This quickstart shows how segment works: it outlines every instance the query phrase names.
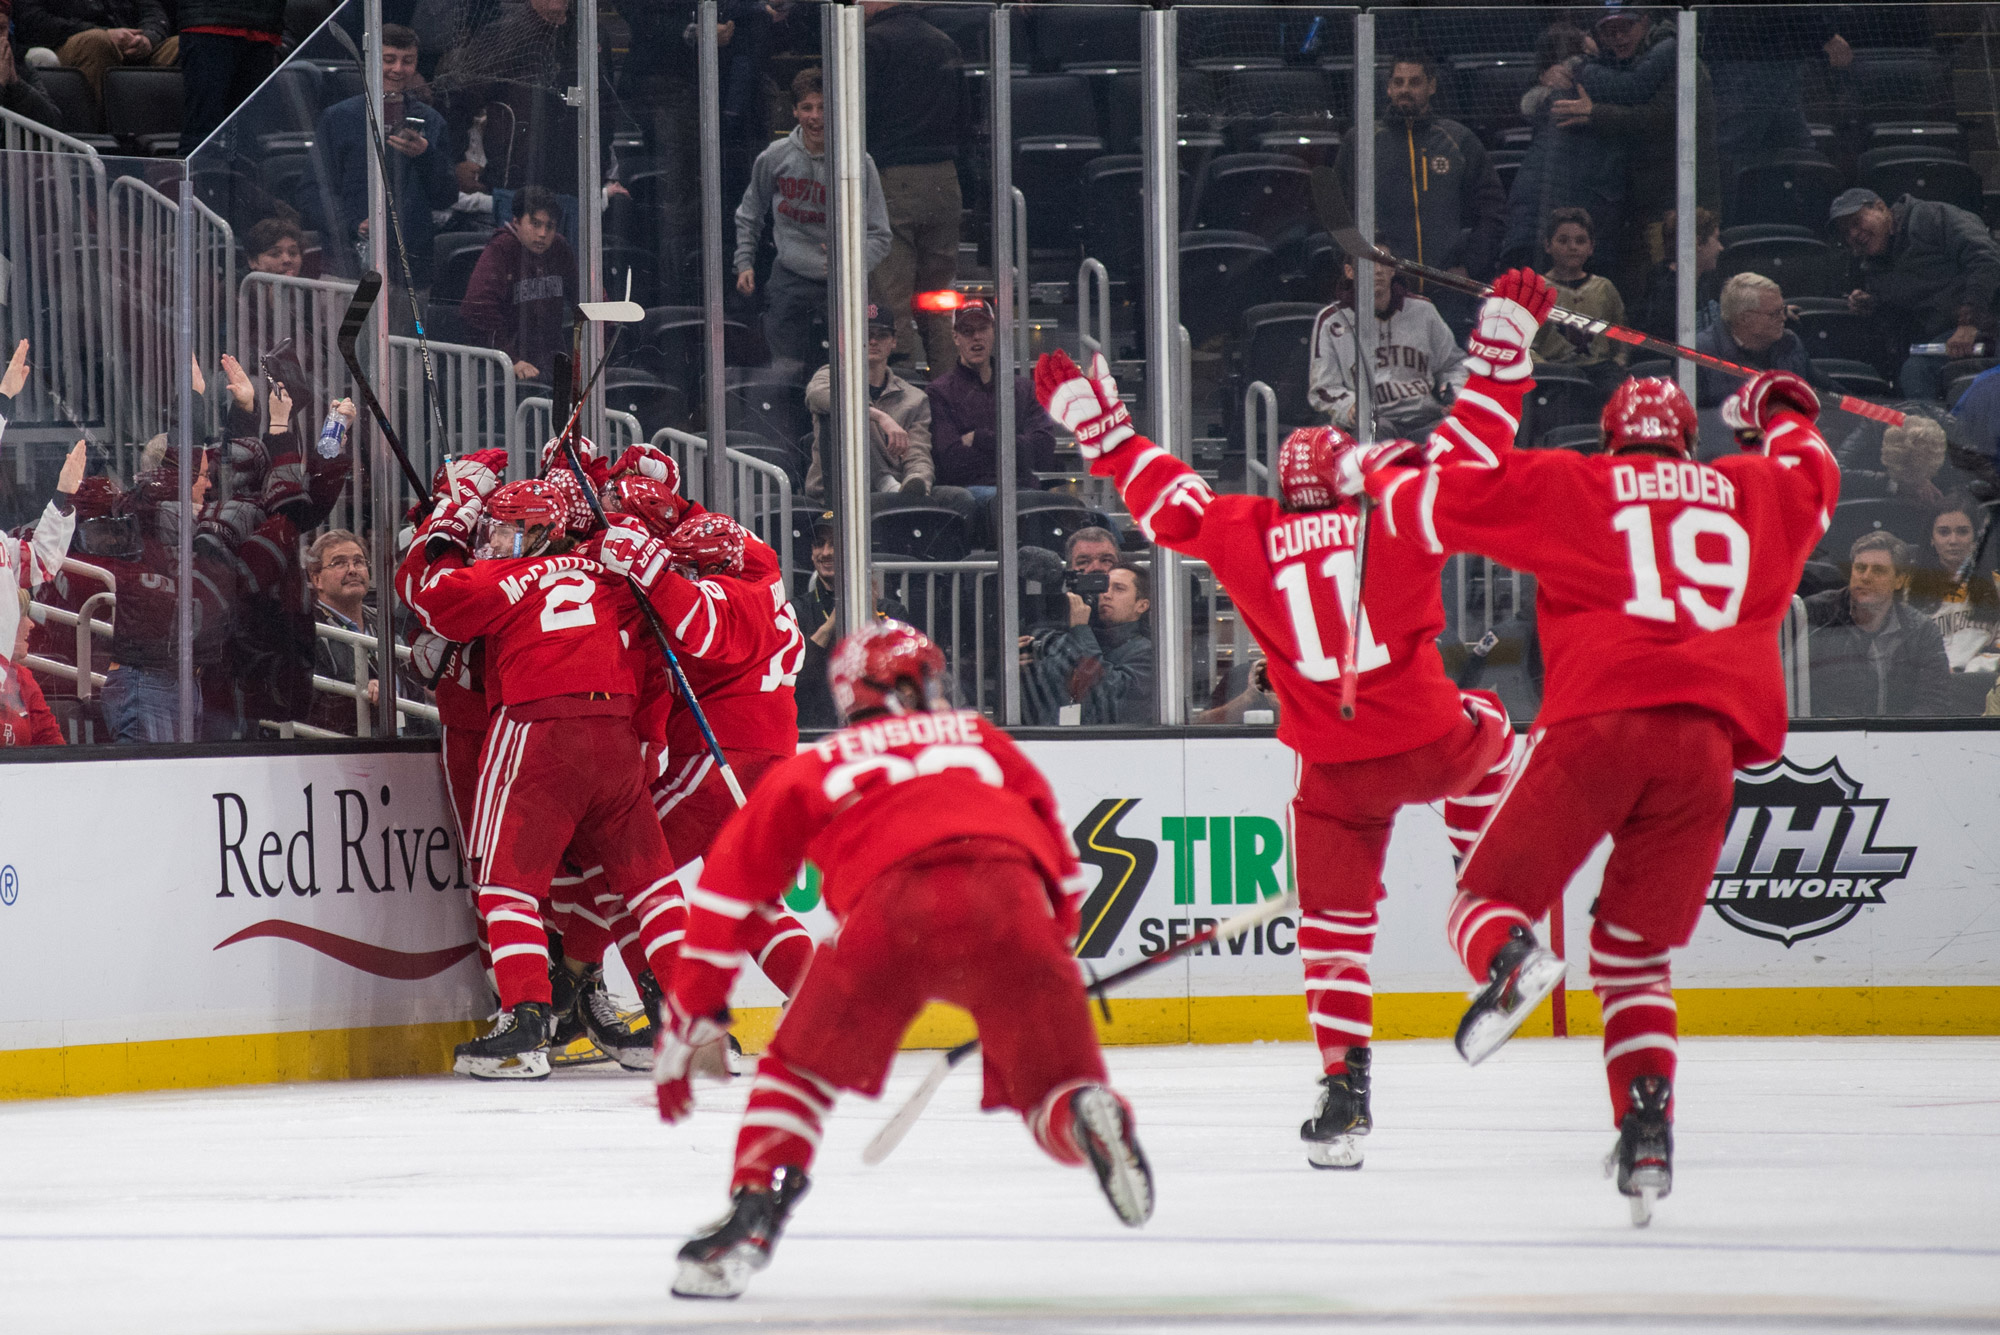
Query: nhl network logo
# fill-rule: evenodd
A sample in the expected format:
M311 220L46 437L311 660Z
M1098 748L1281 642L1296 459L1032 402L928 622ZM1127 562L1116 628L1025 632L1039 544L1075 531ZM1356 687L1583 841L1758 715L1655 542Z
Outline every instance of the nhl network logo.
M1862 799L1861 785L1843 772L1837 759L1806 771L1783 759L1769 767L1741 772L1735 782L1733 813L1707 901L1723 919L1744 932L1790 945L1834 931L1854 918L1864 904L1883 904L1882 886L1907 876L1916 849L1877 847L1873 839L1887 806L1886 799Z

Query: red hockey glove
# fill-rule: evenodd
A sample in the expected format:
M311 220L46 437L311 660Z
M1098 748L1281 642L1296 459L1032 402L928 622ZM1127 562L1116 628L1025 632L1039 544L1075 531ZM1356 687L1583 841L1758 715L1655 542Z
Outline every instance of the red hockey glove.
M1080 456L1090 461L1112 450L1134 435L1128 410L1119 399L1115 383L1101 354L1093 354L1088 376L1061 350L1041 356L1035 370L1036 396L1051 416L1074 435Z
M442 495L456 505L471 500L482 500L498 486L508 463L507 451L498 447L474 452L444 465Z
M1515 269L1502 274L1481 306L1477 323L1467 340L1466 366L1474 373L1504 382L1523 380L1533 372L1529 348L1544 318L1555 303L1555 291L1540 275L1529 269Z
M1357 496L1365 490L1368 478L1381 469L1406 464L1420 464L1423 460L1423 447L1416 442L1407 440L1392 440L1365 446L1356 446L1343 452L1334 462L1334 480L1337 491L1344 497Z
M1817 395L1806 381L1793 372L1771 369L1760 374L1741 385L1722 405L1722 418L1735 432L1739 444L1746 450L1762 453L1765 448L1764 432L1774 423L1780 411L1793 411L1802 415L1809 421L1816 421L1820 407Z
M610 476L615 477L628 473L635 473L663 484L672 492L680 491L681 479L679 465L672 457L648 443L635 442L626 448L612 468Z
M437 559L437 550L427 544L441 544L455 548L468 556L472 552L477 526L483 510L482 502L476 498L462 503L454 503L448 496L439 500L431 517L421 531L431 558Z
M726 1009L710 1016L690 1016L684 1013L675 999L670 995L663 1002L661 1032L656 1042L653 1076L660 1117L668 1123L678 1123L692 1112L694 1103L691 1081L691 1068L698 1050L724 1040L732 1017Z
M594 555L596 559L615 574L631 576L649 593L662 572L667 569L671 554L666 543L655 537L643 525L628 518L614 516L608 529L596 539Z

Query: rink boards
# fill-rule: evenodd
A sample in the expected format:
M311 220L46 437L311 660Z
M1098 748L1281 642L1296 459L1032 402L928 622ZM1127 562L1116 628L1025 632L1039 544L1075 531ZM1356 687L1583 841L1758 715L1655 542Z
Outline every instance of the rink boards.
M12 965L0 974L0 1098L440 1070L485 1009L464 866L433 754L407 751L0 764L0 933ZM1696 939L1674 962L1683 1032L1730 1034L2000 1034L2000 838L1994 818L2000 731L1795 732L1779 766L1740 775L1730 831ZM1080 961L1098 975L1123 967L1286 887L1290 879L1288 818L1295 762L1274 740L1201 736L1027 741L1051 780L1096 885L1086 909ZM1121 993L1099 1028L1114 1043L1307 1038L1294 919L1284 915L1243 940L1168 964ZM1451 890L1449 851L1437 811L1408 809L1391 841L1375 966L1378 1038L1446 1036L1463 1008L1464 979L1441 934ZM1597 1017L1585 975L1588 908L1607 848L1600 848L1565 894L1564 943L1573 967L1560 1018L1570 1033L1593 1032ZM775 1020L777 995L761 978L746 978L735 999L746 1044L759 1047ZM964 1017L938 1009L918 1023L910 1042L937 1045L970 1033ZM818 931L830 928L809 869L789 900ZM1549 1033L1557 1018L1547 1009L1525 1032Z

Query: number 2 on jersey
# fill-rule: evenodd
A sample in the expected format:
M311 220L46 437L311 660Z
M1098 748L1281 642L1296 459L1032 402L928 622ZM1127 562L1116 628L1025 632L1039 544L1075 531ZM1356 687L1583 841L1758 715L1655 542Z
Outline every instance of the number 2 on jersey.
M591 604L596 588L596 581L588 574L555 570L543 574L538 586L547 591L540 616L541 630L551 632L594 624L596 620L595 611Z
M1297 561L1282 568L1275 574L1275 585L1283 595L1299 652L1294 666L1304 678L1317 682L1338 680L1342 668L1339 656L1328 656L1313 600L1307 563ZM1352 603L1357 564L1352 549L1330 551L1317 572L1330 583L1343 615ZM1360 640L1356 671L1363 673L1389 664L1391 657L1386 647L1375 641L1365 605L1360 616Z
M1711 510L1690 507L1677 515L1668 528L1669 547L1674 569L1685 584L1677 591L1678 603L1701 630L1720 630L1736 624L1747 585L1750 554L1750 536L1733 516ZM1626 537L1634 593L1622 610L1640 618L1671 623L1677 618L1676 602L1666 597L1656 553L1651 511L1646 504L1627 505L1614 513L1611 526ZM1726 558L1719 561L1707 560L1698 553L1698 540L1706 534L1722 539ZM1716 589L1724 595L1720 608L1710 601L1700 589Z

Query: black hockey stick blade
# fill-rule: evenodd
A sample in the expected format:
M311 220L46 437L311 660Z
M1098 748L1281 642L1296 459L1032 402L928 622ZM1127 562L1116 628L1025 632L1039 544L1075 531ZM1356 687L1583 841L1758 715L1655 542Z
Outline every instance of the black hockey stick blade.
M351 358L370 311L381 290L383 279L379 271L369 270L361 278L340 323L337 338L337 347L345 360Z
M414 466L398 433L387 417L371 384L361 369L357 352L358 338L383 283L380 272L369 270L362 277L343 317L337 336L337 348L366 407L398 462L405 478L416 495L428 498L431 487Z

